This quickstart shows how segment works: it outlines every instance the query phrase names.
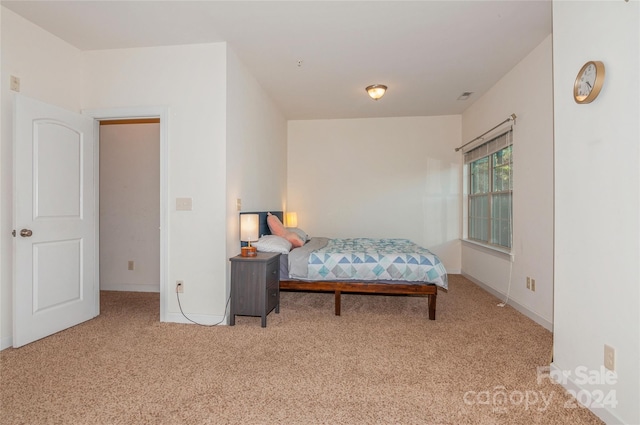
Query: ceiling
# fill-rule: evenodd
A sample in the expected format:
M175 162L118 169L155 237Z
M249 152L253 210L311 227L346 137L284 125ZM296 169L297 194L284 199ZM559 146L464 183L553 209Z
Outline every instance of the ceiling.
M460 114L493 85L551 33L551 0L469 1L126 1L3 1L3 5L81 50L92 50L219 42L226 42L247 66L287 119L323 119L443 115ZM378 102L366 96L365 87L371 84L384 84L389 87L386 95ZM464 92L474 92L467 101L456 100Z

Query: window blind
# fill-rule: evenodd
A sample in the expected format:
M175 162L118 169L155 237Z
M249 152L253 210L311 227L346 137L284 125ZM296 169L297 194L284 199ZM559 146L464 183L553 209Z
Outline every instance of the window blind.
M464 162L467 164L476 160L492 154L512 144L512 135L513 131L511 127L507 131L474 148L464 153Z

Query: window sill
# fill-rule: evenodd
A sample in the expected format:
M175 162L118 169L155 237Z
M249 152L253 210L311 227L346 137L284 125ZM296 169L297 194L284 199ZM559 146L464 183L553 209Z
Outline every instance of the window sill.
M461 239L463 244L471 247L479 249L480 251L492 254L498 257L513 261L514 254L508 249L490 245L468 239Z

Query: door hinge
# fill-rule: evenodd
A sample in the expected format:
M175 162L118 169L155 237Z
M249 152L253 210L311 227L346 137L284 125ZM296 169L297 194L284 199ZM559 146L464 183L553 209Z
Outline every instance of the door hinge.
M16 232L15 228L12 232L12 236L15 237L16 237Z

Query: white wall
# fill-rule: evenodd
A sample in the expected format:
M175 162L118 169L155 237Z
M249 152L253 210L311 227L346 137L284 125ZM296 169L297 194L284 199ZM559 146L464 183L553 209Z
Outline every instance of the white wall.
M228 48L227 53L227 154L226 158L227 170L227 259L240 253L239 226L239 215L236 205L237 199L241 199L242 211L256 211L281 210L285 209L287 168L287 126L285 118L259 84L232 50Z
M139 123L135 124L100 125L100 250L100 290L159 292L160 286L160 125L156 123ZM128 269L128 261L134 261L133 271Z
M194 319L214 323L223 317L226 301L226 224L224 208L219 207L225 203L226 167L226 43L92 51L83 53L85 82L83 89L83 108L101 108L151 106L167 106L169 110L168 136L169 210L168 280L164 295L168 298L167 321L182 321L174 291L176 280L183 280L185 285L181 300L183 310ZM189 196L193 201L193 211L176 211L175 199Z
M0 29L1 33L1 110L2 130L0 144L1 171L0 240L0 350L12 345L13 312L12 308L13 254L13 240L11 233L13 226L13 125L13 115L14 93L9 89L10 75L19 76L21 85L21 94L78 112L81 106L81 91L80 82L82 78L81 59L80 51L29 22L2 6Z
M439 256L450 274L460 272L460 200L459 155L453 151L460 142L460 116L294 121L289 121L288 154L288 210L298 212L298 225L312 236L347 237L406 238L428 248Z
M462 272L503 299L509 291L510 304L550 330L553 322L553 108L552 53L552 37L548 36L542 43L469 108L462 114L462 133L464 142L471 140L503 121L513 113L518 115L513 135L513 250L514 258L511 273L511 286L509 290L510 264L508 256L497 254L467 243L462 246ZM536 279L536 292L526 289L526 276Z
M553 2L554 32L553 50L555 97L555 266L554 351L553 366L560 370L573 372L581 366L597 372L603 365L603 347L605 343L616 349L617 384L597 385L569 381L589 393L596 390L614 393L619 404L615 408L609 405L593 411L611 423L640 424L640 272L639 268L640 248L640 131L639 127L640 107L640 2L635 0L628 2L573 2L557 1ZM577 72L588 60L601 60L606 68L606 78L600 96L591 104L579 105L572 100L572 89Z

